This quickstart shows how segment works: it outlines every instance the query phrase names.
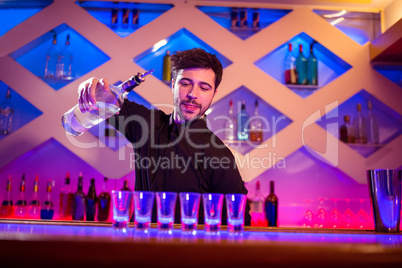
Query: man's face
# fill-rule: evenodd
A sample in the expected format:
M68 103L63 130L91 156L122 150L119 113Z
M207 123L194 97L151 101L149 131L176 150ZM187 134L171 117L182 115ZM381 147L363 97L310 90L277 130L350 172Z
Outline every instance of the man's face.
M174 106L174 119L176 123L192 120L202 117L210 106L215 93L215 74L212 69L194 68L188 68L190 69L179 70L176 79L173 81L172 86Z

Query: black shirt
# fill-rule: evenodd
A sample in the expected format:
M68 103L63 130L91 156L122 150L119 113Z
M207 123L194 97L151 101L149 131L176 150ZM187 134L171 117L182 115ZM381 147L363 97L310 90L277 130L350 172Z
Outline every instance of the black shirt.
M205 118L186 122L178 125L174 123L172 114L167 115L163 111L148 108L126 99L118 115L109 118L108 122L119 130L133 144L134 152L135 186L135 191L155 191L214 193L240 193L247 194L247 190L237 168L233 154L215 134L208 128ZM249 212L249 205L246 204L245 224L250 226L251 218ZM180 224L180 211L179 200L177 200L175 222ZM199 223L204 225L204 215L201 199L199 215ZM222 213L222 223L226 225L226 206L224 202ZM156 222L156 205L154 205L153 222Z

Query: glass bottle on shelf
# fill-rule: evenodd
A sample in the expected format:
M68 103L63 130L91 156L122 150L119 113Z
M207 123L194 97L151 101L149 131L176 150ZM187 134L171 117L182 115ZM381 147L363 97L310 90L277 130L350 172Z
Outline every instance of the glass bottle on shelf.
M379 132L378 121L376 116L373 112L372 107L372 103L369 99L367 103L368 104L368 108L367 125L367 143L372 144L379 144Z
M48 50L47 49L46 58L45 72L44 77L47 78L55 78L56 76L58 59L59 55L59 50L57 46L57 32L53 34L52 44Z
M293 56L292 45L290 42L288 45L288 50L285 57L284 66L285 72L284 70L285 84L297 84L297 80L296 63L296 59L294 55Z
M9 177L7 181L7 184L5 193L3 201L0 208L0 218L10 218L14 217L14 208L12 198L12 179L10 174Z
M297 84L304 85L308 84L307 83L307 60L304 55L303 52L303 47L301 43L299 46L299 53L297 59L296 57L296 62L297 80Z
M227 120L225 122L225 127L224 125L225 130L225 134L224 139L228 141L234 141L236 138L236 130L235 132L236 126L236 119L234 115L233 106L233 102L234 101L230 100L229 105L229 112Z
M366 119L363 115L361 109L361 103L358 103L357 106L357 115L354 120L355 136L355 142L361 144L366 144L367 142L367 134L366 123Z
M70 43L70 35L68 34L66 38L65 46L64 47L61 51L58 57L57 66L57 71L56 76L58 79L71 80L72 78L72 72L73 54L71 50Z
M40 204L38 192L38 188L39 180L38 175L36 175L33 186L33 191L31 199L28 210L28 217L31 219L40 219Z
M65 113L62 117L62 123L65 130L69 135L77 136L82 134L93 126L98 124L120 111L120 104L131 90L143 82L146 75L151 74L153 70L143 73L139 73L117 86L109 85L109 91L100 90L95 93L96 97L97 103L93 105L97 108L87 112L83 113L80 109L78 104Z
M261 143L263 140L262 121L261 117L259 116L258 107L258 100L255 101L255 106L254 115L251 119L250 124L250 141L258 143Z
M163 58L163 70L162 79L164 83L169 84L171 83L172 76L171 75L171 65L170 56L170 52L171 51L167 50L165 55Z
M252 221L253 225L258 226L262 221L263 223L265 218L264 207L264 203L265 199L261 193L260 187L260 183L261 182L257 181L254 195L249 197L248 200L250 207L250 212L252 219Z
M27 213L27 203L25 193L26 184L25 177L25 172L22 176L20 184L19 193L15 208L15 217L18 218L25 218Z
M111 201L111 197L108 191L107 183L109 178L105 177L104 178L103 189L99 196L97 200L97 221L108 221L110 212Z
M275 195L274 190L274 181L270 181L270 194L266 197L265 202L265 210L266 218L268 222L268 226L270 227L274 227L278 226L277 220L278 218L278 197Z
M11 101L11 90L12 89L8 88L6 94L5 99L0 106L0 134L2 135L6 135L10 134L13 130L13 120L14 106Z
M69 221L72 220L72 205L74 197L70 185L70 176L68 171L65 178L65 183L60 192L60 193L59 216L60 220L65 220Z
M345 115L344 118L344 123L340 128L340 135L339 139L345 143L355 143L355 133L353 125L351 125L350 121L350 117L349 115Z
M237 132L238 140L248 140L249 136L249 125L248 127L249 121L249 116L246 110L246 108L244 100L243 100L241 104L241 110L238 114L238 127Z
M42 220L52 220L54 216L54 211L52 197L51 192L52 194L52 181L48 181L47 184L46 193L46 199L43 204L41 208L41 213L40 215Z
M86 221L95 221L96 207L96 203L97 199L95 185L95 179L93 178L91 178L90 182L90 186L87 194L86 201Z
M314 41L313 44L310 44L310 54L308 58L307 59L307 84L310 85L318 85L318 63L313 51Z
M72 210L72 219L74 220L78 220L82 221L84 220L86 205L86 199L85 195L83 191L83 177L81 172L78 179L78 184L77 191L74 195Z

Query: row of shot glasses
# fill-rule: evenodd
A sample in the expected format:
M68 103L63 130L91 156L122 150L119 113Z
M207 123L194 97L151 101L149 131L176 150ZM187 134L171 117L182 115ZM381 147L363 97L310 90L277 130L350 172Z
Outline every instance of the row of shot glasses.
M175 216L175 212L177 197L179 195L181 214L181 223L182 231L191 232L196 232L198 221L198 215L201 197L203 201L204 215L205 231L218 233L220 231L222 222L222 209L224 198L226 202L228 230L230 232L242 232L244 227L244 215L247 199L245 194L232 194L210 193L181 192L179 193L174 192L126 191L112 191L113 215L113 227L118 228L127 228L130 215L129 211L133 198L134 204L134 226L136 230L148 231L150 227L154 202L156 196L157 218L158 230L172 232Z

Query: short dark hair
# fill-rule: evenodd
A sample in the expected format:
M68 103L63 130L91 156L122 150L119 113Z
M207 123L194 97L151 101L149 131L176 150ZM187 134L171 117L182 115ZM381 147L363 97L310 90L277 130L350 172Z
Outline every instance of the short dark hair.
M178 71L183 69L194 68L199 68L212 69L215 74L215 89L217 89L222 79L223 68L221 63L215 55L208 52L200 48L195 48L187 50L174 52L170 57L171 62L171 66L172 76L175 81Z

